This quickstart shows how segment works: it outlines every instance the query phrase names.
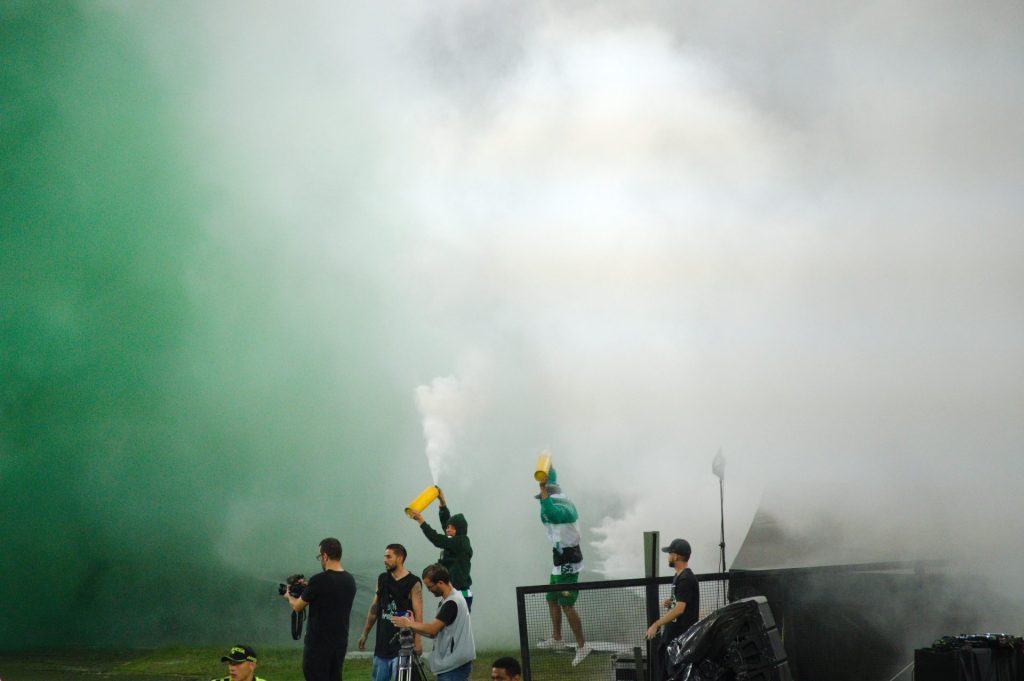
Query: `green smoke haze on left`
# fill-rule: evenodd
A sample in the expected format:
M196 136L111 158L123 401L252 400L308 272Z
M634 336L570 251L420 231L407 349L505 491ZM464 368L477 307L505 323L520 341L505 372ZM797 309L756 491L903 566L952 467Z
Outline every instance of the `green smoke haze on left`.
M356 513L357 501L319 500L339 470L324 464L310 477L312 458L339 444L359 448L386 438L387 426L364 412L385 399L351 366L340 398L330 377L316 371L315 328L303 337L276 337L244 321L264 318L257 282L229 306L203 298L218 258L204 242L201 225L202 191L192 185L165 91L118 18L93 4L33 1L0 4L0 436L0 648L79 644L92 645L287 638L288 617L282 605L269 599L286 570L313 572L312 552L321 537L341 534L336 516L322 523L308 522L330 503L337 514ZM265 366L277 343L292 347L291 364L246 380L249 367ZM335 415L348 394L360 396L348 419L324 418L322 427L304 424L311 414ZM302 377L305 386L261 401L283 374ZM275 536L275 547L243 557L240 550ZM257 528L246 511L261 512L269 519ZM220 306L234 311L228 320L218 313ZM271 453L293 452L282 460Z
M183 259L197 233L158 112L160 94L146 77L141 60L108 23L105 27L73 3L4 3L0 34L3 55L0 142L2 149L2 287L3 371L0 472L3 495L2 592L6 614L0 621L0 641L8 645L102 642L144 629L169 599L187 604L161 574L160 555L191 555L190 564L173 566L185 574L210 561L207 547L193 541L207 530L200 500L211 492L192 482L216 474L216 459L180 435L178 419L187 405L179 360L194 321L183 287Z

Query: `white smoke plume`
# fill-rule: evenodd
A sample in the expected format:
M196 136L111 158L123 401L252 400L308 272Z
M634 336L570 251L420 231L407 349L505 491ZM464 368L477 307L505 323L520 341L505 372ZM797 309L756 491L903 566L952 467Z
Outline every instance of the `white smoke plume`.
M458 445L474 417L481 410L485 387L481 383L485 375L485 361L481 355L475 354L464 361L458 374L436 377L428 384L418 386L414 392L415 402L421 416L423 436L426 443L425 452L434 485L440 484L442 473L450 471L457 465L460 453Z
M212 186L211 228L242 269L277 274L267 285L275 327L304 331L324 348L324 366L345 368L353 356L395 394L404 406L415 384L418 414L386 409L386 458L427 445L432 475L457 485L452 495L474 534L474 583L496 600L479 615L482 632L511 610L511 586L545 580L548 567L530 474L538 450L550 446L563 488L581 509L589 569L617 578L640 575L642 530L690 539L697 571L713 571L718 560L718 486L709 464L720 446L730 455L725 505L729 564L765 489L773 489L804 517L837 512L850 532L887 523L913 488L921 509L941 507L962 548L1007 557L995 532L974 532L993 511L1019 531L1024 357L1021 198L1024 103L1020 3L993 2L987 11L954 3L884 5L727 3L475 3L350 6L311 2L300 11L271 3L169 5L149 20L151 48L175 71L203 74L182 88L183 116L195 129L197 163ZM352 485L375 502L391 488L382 476ZM488 358L484 373L450 362L478 351ZM341 292L365 304L359 315L337 311ZM823 510L805 490L839 488ZM377 554L378 527L351 554ZM934 517L922 511L899 516L919 526ZM904 546L877 546L895 559Z
M455 430L460 425L465 399L461 393L459 381L453 376L435 378L430 384L417 387L415 393L416 404L422 416L422 427L426 446L425 451L434 484L438 484L443 465L454 452Z

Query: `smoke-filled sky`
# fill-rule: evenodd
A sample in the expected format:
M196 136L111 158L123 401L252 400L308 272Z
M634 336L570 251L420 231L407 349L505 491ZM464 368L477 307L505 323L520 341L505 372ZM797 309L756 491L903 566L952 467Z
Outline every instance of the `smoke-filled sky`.
M691 540L697 572L717 569L718 490L710 462L720 447L726 456L726 538L730 563L760 502L799 525L840 521L822 560L865 545L865 560L941 556L1019 583L1024 385L1024 232L1020 227L1024 165L1024 5L1008 0L988 3L537 3L13 2L0 8L0 341L0 561L4 602L33 601L0 615L0 641L10 647L55 643L151 642L287 638L287 611L271 597L285 574L312 570L317 541L338 535L366 602L386 543L403 542L416 572L437 555L401 510L436 475L454 510L466 513L474 546L475 626L483 643L514 637L514 586L545 582L549 550L538 519L531 472L539 450L551 449L563 486L580 508L589 578L639 576L644 529Z

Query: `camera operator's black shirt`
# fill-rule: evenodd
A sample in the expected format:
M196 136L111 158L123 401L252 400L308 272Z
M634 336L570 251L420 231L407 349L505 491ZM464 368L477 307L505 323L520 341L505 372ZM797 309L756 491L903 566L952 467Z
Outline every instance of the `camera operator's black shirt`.
M378 613L376 640L374 655L384 659L390 659L398 656L401 645L396 635L398 630L391 622L392 616L397 612L405 611L413 612L411 593L415 585L420 584L420 579L411 573L398 580L393 579L389 573L385 572L379 576L377 589L378 599Z
M302 594L302 599L308 603L308 618L307 631L304 641L307 647L342 649L347 649L350 614L356 591L355 580L349 572L328 570L312 576Z

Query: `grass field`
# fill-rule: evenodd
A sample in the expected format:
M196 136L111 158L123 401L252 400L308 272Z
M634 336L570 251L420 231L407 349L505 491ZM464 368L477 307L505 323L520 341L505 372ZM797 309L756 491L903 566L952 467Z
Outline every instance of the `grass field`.
M44 650L15 654L0 654L0 681L85 681L89 680L144 681L204 681L227 676L227 665L219 661L228 648L177 647L152 650L115 651L85 650ZM268 681L303 681L301 670L301 647L258 650L260 660L256 675ZM343 674L346 681L370 681L371 658L365 654L348 656ZM478 651L471 679L475 681L490 680L490 661L506 655L518 656L518 650Z

